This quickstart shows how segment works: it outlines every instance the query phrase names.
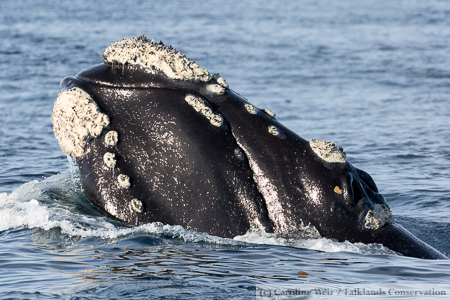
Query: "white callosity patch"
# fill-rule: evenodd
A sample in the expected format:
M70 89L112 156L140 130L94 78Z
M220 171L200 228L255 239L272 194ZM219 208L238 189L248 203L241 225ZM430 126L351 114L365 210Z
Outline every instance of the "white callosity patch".
M104 164L109 168L114 168L116 164L116 160L115 155L116 154L108 152L104 154L103 159Z
M113 43L106 48L102 56L103 60L108 63L139 65L145 68L153 68L162 72L171 79L208 82L212 79L212 75L207 70L202 68L197 64L189 59L184 55L171 47L166 47L162 42L157 43L153 40L148 40L144 35L139 37L129 38Z
M109 131L105 136L105 137L104 141L106 146L116 146L118 141L118 133L115 131Z
M213 76L213 79L215 79L217 83L221 86L225 88L229 88L229 86L227 82L221 77L219 73L215 73Z
M65 91L59 94L55 102L52 115L53 131L60 145L63 152L68 155L76 157L82 157L85 153L85 146L88 140L99 136L103 130L109 125L109 120L108 116L100 112L98 106L90 96L86 92L79 88L75 87Z
M244 105L247 111L251 114L257 114L256 108L252 105L250 104L246 104Z
M274 118L276 116L275 113L274 113L270 110L268 109L264 109L264 110L266 113L267 114L271 117Z
M132 210L133 210L138 213L142 213L144 211L143 202L135 198L134 197L131 201L131 206Z
M386 204L379 204L375 203L374 205L374 209L368 211L365 217L365 222L364 226L368 229L374 229L372 230L378 229L382 227L386 224L390 224L394 223L394 218L392 214L388 205Z
M130 181L130 177L124 174L119 174L117 178L119 185L122 188L127 189L131 186Z
M309 143L312 149L319 157L328 162L332 162L345 163L346 161L346 155L342 148L339 147L335 144L331 142L321 141L313 139L311 139Z
M277 127L273 126L269 126L268 130L269 132L270 133L275 136L276 136L280 135L280 131Z
M225 93L225 88L223 86L216 84L208 84L206 87L207 91L213 94L222 95Z
M223 118L220 114L215 112L207 105L206 101L199 97L191 94L189 94L185 97L185 101L190 105L198 112L199 112L203 115L209 120L211 124L218 127L222 126L223 122Z

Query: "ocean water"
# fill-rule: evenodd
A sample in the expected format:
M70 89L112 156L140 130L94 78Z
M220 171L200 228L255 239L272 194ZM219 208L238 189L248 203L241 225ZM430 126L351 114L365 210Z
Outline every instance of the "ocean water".
M323 238L285 239L262 233L227 239L157 223L134 227L112 220L89 203L82 191L76 168L62 152L52 132L50 118L60 79L101 62L102 51L113 41L143 34L172 45L212 73L219 72L235 90L259 107L269 108L276 113L278 119L302 137L333 141L344 148L352 164L370 173L392 209L398 223L445 254L450 255L450 8L448 1L373 1L196 1L61 1L1 0L0 8L0 299L329 299L342 298L365 299L450 299L450 262L403 257L379 245L340 243Z

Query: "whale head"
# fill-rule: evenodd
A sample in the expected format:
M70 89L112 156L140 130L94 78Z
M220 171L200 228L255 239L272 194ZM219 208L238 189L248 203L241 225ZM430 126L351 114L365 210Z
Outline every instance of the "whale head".
M396 223L390 209L370 175L352 165L343 150L333 143L316 140L307 141L281 124L270 110L258 108L232 90L219 74L212 74L176 50L142 36L113 43L104 51L102 63L62 80L52 116L54 131L64 153L75 158L78 164L83 188L89 200L115 218L134 225L156 222L177 225L223 237L232 237L243 234L250 230L260 230L294 236L309 226L315 229L322 236L340 241L380 243L405 255L426 258L446 258L441 253L419 240Z

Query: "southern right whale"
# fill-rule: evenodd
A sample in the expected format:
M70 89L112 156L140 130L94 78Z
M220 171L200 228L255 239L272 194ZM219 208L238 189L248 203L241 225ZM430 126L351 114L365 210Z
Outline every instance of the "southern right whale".
M333 143L316 140L307 141L280 123L271 111L257 108L230 88L220 75L210 73L176 50L142 36L113 43L104 51L102 63L62 80L52 116L54 131L64 153L76 158L84 191L90 201L115 218L134 225L156 222L175 225L223 237L232 237L243 234L250 230L260 230L294 236L309 226L314 227L322 236L340 241L379 243L404 255L422 258L443 259L447 257L419 239L395 222L388 205L370 175L352 165L343 150Z

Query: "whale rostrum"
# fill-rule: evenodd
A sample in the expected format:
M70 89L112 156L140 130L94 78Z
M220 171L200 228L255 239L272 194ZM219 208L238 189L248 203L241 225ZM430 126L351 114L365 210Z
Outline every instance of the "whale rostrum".
M279 122L272 111L258 108L232 90L219 74L211 74L175 49L142 36L119 41L108 46L102 56L104 62L61 81L59 94L55 102L52 118L54 132L63 152L76 158L84 191L89 200L113 217L134 225L156 222L175 225L223 237L234 237L255 229L295 237L310 228L322 236L339 241L379 243L404 255L422 258L445 259L445 255L421 241L395 222L389 207L370 175L351 164L342 148L333 143L313 139L306 141Z

